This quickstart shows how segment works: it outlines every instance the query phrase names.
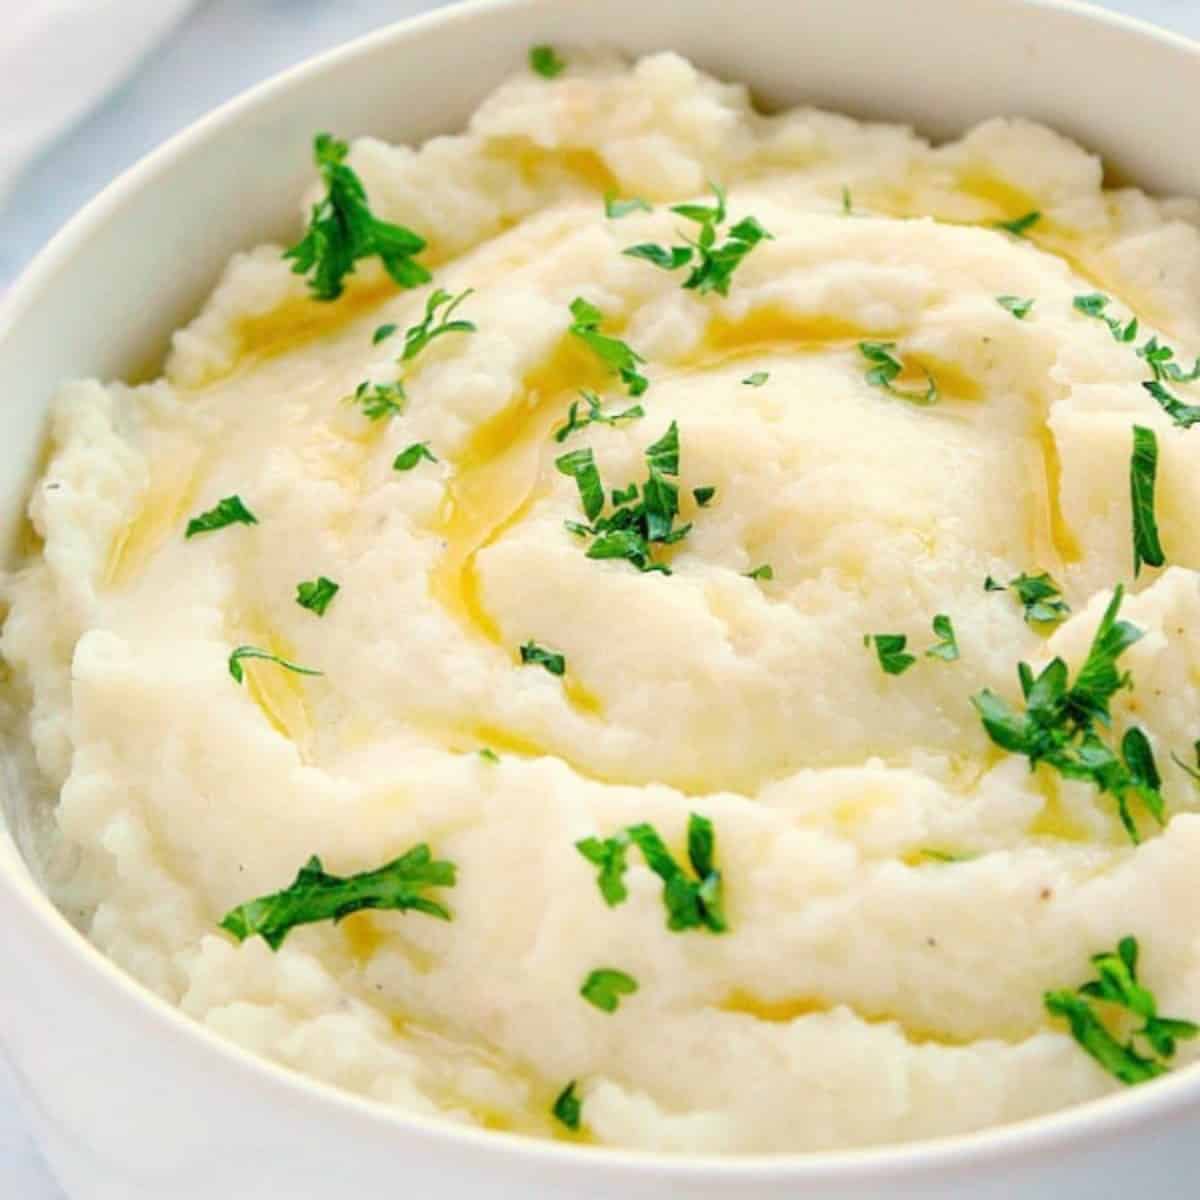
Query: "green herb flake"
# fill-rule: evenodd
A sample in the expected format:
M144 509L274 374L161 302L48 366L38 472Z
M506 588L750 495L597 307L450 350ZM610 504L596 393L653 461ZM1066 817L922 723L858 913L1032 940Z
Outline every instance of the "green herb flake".
M1196 740L1193 744L1193 752L1196 763L1197 764L1195 768L1189 766L1184 762L1172 751L1171 759L1190 777L1195 784L1200 785L1200 740Z
M398 471L409 471L413 469L422 461L436 463L440 460L430 451L428 442L418 442L410 445L399 453L393 463L393 468Z
M402 362L411 361L436 338L451 333L469 333L477 331L477 326L469 320L451 319L458 306L473 293L473 289L467 289L455 296L439 287L427 299L423 320L406 330L404 347L401 357Z
M339 584L321 575L314 581L305 581L297 585L297 602L300 606L322 617L329 605L340 589Z
M925 371L927 386L923 392L896 388L893 383L903 372L903 363L893 355L897 344L890 342L859 342L858 347L860 353L870 366L865 375L867 383L892 395L920 405L929 405L937 402L939 395L936 382L929 372Z
M1157 439L1153 430L1140 426L1133 426L1133 448L1130 466L1130 477L1135 576L1139 574L1143 564L1154 567L1164 566L1166 559L1160 542L1155 513L1155 491L1158 457Z
M389 338L397 332L398 326L393 323L381 324L376 328L372 336L372 344L376 345Z
M1043 214L1039 211L1031 211L1011 220L993 222L992 227L1009 233L1015 236L1024 237L1028 231L1040 222Z
M307 276L310 293L316 301L335 301L343 292L345 278L354 272L357 261L377 256L393 280L402 288L411 288L430 281L430 273L415 257L427 248L425 240L407 228L380 220L371 213L363 183L345 161L349 151L348 144L322 132L314 140L314 158L326 186L326 196L312 208L308 229L301 241L284 252L284 258L292 261L292 273Z
M1032 769L1043 761L1066 778L1088 782L1115 799L1118 815L1132 843L1141 839L1129 803L1137 799L1160 826L1165 818L1160 780L1148 739L1140 729L1130 728L1120 743L1120 756L1100 735L1111 727L1110 701L1119 691L1131 687L1131 677L1117 669L1120 656L1143 636L1143 630L1117 618L1124 594L1119 585L1101 619L1084 662L1072 684L1066 662L1057 657L1037 676L1026 662L1019 663L1018 675L1026 709L1014 709L1005 699L986 688L971 699L991 740L1007 752L1027 756Z
M555 49L547 43L531 47L529 54L529 64L532 71L546 79L553 79L560 75L566 68L566 62L560 58Z
M490 764L498 764L500 761L500 757L495 751L488 747L481 747L478 752L479 757Z
M1100 293L1075 296L1073 302L1074 309L1084 315L1104 322L1117 342L1125 344L1132 343L1138 335L1139 323L1135 316L1123 324L1119 319L1109 316L1106 311L1111 299Z
M233 524L257 525L258 521L254 514L249 511L239 496L233 495L220 500L215 507L191 519L186 527L185 539L204 533L216 531Z
M234 650L228 659L228 670L235 682L242 685L244 678L244 669L242 665L244 660L262 660L270 662L294 673L309 676L322 676L323 672L293 663L264 649L244 644Z
M1156 336L1151 336L1146 343L1137 350L1138 356L1145 360L1151 368L1155 382L1165 380L1176 383L1190 383L1200 379L1200 356L1196 360L1190 370L1185 370L1175 362L1175 352L1172 347L1159 343Z
M392 383L373 383L366 381L359 383L349 402L359 405L367 418L373 421L402 414L407 404L407 398L403 383L398 380Z
M591 1004L602 1011L611 1014L618 1009L622 996L635 994L639 988L636 980L624 972L610 968L599 968L590 973L580 989L580 994Z
M1200 421L1200 406L1186 404L1173 394L1165 385L1155 380L1143 382L1142 386L1156 401L1178 427L1186 429Z
M593 451L588 447L563 454L555 460L555 466L558 472L575 480L582 507L588 520L595 521L604 508L604 490L600 475L595 463Z
M330 920L338 922L352 913L368 909L421 912L446 921L452 916L444 906L424 894L427 889L455 886L456 867L448 862L433 860L429 846L421 844L380 868L342 878L325 872L320 857L312 856L288 888L245 903L231 910L219 924L240 942L258 935L276 951L296 926Z
M769 379L769 372L765 371L755 371L742 380L743 385L754 387L762 387Z
M1031 575L1024 572L1011 580L1009 585L1016 594L1023 607L1024 621L1032 626L1041 625L1054 625L1060 623L1070 614L1070 606L1062 597L1061 589L1047 572Z
M610 219L620 219L639 211L648 213L653 211L653 206L645 200L639 197L634 197L627 199L619 199L615 193L607 193L604 202L606 216Z
M844 184L841 188L841 207L842 215L846 216L850 216L854 215L852 196L851 189Z
M600 399L594 392L584 389L579 392L583 402L587 407L586 412L581 409L579 400L573 401L569 407L566 422L554 432L554 440L561 444L573 433L584 429L594 424L616 427L623 422L627 422L639 419L646 414L642 405L638 404L616 413L604 413Z
M578 1131L581 1125L582 1115L582 1102L576 1094L577 1081L571 1081L563 1090L554 1101L551 1112L554 1118L570 1131Z
M566 660L563 655L543 647L531 640L523 644L520 648L520 657L523 665L538 665L554 676L561 677L565 674Z
M1076 1042L1109 1073L1130 1087L1157 1077L1168 1070L1179 1041L1194 1039L1200 1032L1200 1026L1192 1022L1158 1016L1156 998L1138 980L1138 943L1132 936L1121 939L1116 951L1094 955L1091 960L1098 977L1073 990L1066 989L1045 993L1044 1004L1051 1015L1065 1019ZM1102 1020L1102 1006L1123 1011L1143 1023L1122 1043Z
M668 271L674 271L690 264L691 268L682 285L685 289L726 296L735 270L756 245L773 237L754 216L744 218L729 228L723 242L718 241L727 216L725 192L716 184L710 184L716 200L715 205L682 204L673 206L670 211L700 226L695 241L685 238L686 244L666 247L652 243L644 243L627 248L623 253Z
M714 497L717 489L712 486L704 486L693 489L692 493L698 507L702 508L707 507Z
M624 902L629 894L624 882L629 846L634 846L640 851L647 865L663 882L663 902L667 912L667 926L673 933L701 927L715 934L725 933L728 927L723 907L723 886L721 874L715 864L715 834L711 821L693 812L688 823L687 854L694 877L678 864L655 829L647 824L634 825L607 839L588 838L575 844L582 856L599 869L597 882L605 902L612 908Z
M1002 295L995 298L999 305L1019 320L1024 320L1032 310L1035 303L1035 299L1025 299L1010 295Z
M956 852L950 852L929 848L923 848L918 852L922 857L931 861L946 865L962 863L972 861L978 857L976 854Z
M864 635L864 645L869 647L873 644L881 667L888 675L901 675L916 663L916 656L906 652L907 636L900 634L883 634L871 635Z
M752 580L770 581L774 579L773 567L769 564L765 563L745 573L746 577Z
M645 360L625 342L599 332L599 327L604 318L602 312L581 297L577 297L569 306L573 320L567 332L579 339L591 349L609 370L617 374L632 397L638 397L648 389L649 381L637 369Z
M947 614L937 614L932 620L932 630L939 640L936 644L926 651L926 656L948 662L957 660L960 656L959 648L957 642L951 619Z

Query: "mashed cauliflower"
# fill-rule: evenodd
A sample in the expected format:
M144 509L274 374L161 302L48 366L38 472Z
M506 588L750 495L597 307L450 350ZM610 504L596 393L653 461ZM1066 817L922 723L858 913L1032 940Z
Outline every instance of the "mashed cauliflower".
M1121 1089L1043 1004L1044 993L1085 983L1091 956L1136 936L1143 980L1170 1016L1200 1018L1200 797L1185 769L1200 729L1200 474L1189 434L1141 386L1151 375L1138 349L1153 334L1183 361L1200 347L1200 209L1103 186L1101 162L1040 125L996 119L937 149L907 130L804 109L765 117L734 87L664 53L630 66L576 55L556 80L525 72L487 99L465 133L413 149L362 138L349 155L377 217L418 231L434 283L405 291L364 260L337 301L315 301L276 245L239 254L152 384L68 383L54 408L51 455L30 507L37 547L7 581L2 650L53 809L52 888L106 955L199 1022L272 1060L397 1108L495 1128L666 1151L725 1153L807 1151L927 1138L1023 1119ZM1145 633L1120 659L1133 684L1113 699L1113 730L1144 729L1161 770L1165 826L1134 805L1140 845L1123 830L1114 797L994 744L970 699L988 688L1020 710L1017 663L1082 662L1115 586L1125 584L1121 615ZM278 950L218 927L231 908L287 887L312 854L339 877L372 870L424 842L458 880L430 893L453 917L381 910L294 928ZM646 451L676 424L682 540L654 551L670 574L588 556L580 489L555 459L590 448L606 492L646 480ZM682 865L690 813L712 822L727 931L669 928L661 880L629 849L623 903L609 905L576 842L650 824ZM713 204L709 180L728 189L728 228L750 215L769 233L737 264L725 297L623 249L699 232L672 204ZM1158 435L1157 521L1168 564L1133 575L1129 452L1135 423ZM600 330L636 350L649 388L637 397L569 327L576 297L600 310ZM1059 625L1026 623L1018 594L983 586L1046 571L1071 609ZM467 295L453 315L470 323L398 361L435 287ZM555 436L582 388L627 418ZM185 538L187 522L235 495L256 519ZM609 1013L579 994L599 967L636 981ZM897 675L882 670L874 634L904 634L915 663ZM321 675L247 658L241 686L228 671L230 652L248 644ZM326 578L338 586L323 615L296 602L299 583ZM927 657L937 614L950 617L959 658ZM1141 318L1129 342L1074 300L1097 293L1119 325ZM569 1081L583 1113L574 1135L550 1111ZM899 374L875 376L862 342L885 344ZM370 418L362 401L378 384L395 406ZM647 203L608 217L605 195ZM521 659L531 643L562 666Z

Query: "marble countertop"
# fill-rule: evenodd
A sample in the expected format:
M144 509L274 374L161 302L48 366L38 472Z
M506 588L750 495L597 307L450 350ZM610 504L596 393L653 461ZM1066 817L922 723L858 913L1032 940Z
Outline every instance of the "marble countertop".
M415 12L439 6L436 0L206 0L163 47L113 96L31 166L0 211L0 284L11 278L61 224L103 185L172 133L255 82L324 49ZM0 1196L23 1200L64 1200L27 1136L13 1085L0 1059ZM1095 0L1103 7L1134 15L1200 39L1200 4L1195 0Z

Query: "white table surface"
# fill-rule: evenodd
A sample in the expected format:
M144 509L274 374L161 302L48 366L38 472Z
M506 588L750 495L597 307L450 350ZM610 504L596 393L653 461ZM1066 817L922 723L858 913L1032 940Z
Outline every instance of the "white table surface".
M11 278L58 226L109 180L172 133L251 84L317 52L416 11L440 6L438 0L206 0L171 40L151 57L124 87L30 168L0 212L0 285ZM11 1080L0 1060L0 1197L16 1200L63 1200L26 1133ZM1200 39L1200 0L1095 0L1105 8L1126 12Z

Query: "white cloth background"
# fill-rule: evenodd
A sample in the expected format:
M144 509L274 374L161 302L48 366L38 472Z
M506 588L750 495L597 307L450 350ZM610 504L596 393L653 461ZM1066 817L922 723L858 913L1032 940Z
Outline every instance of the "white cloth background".
M438 7L446 0L7 0L0 23L0 289L6 284L59 226L106 183L171 134L242 89L314 53L421 10ZM0 1058L0 1197L16 1200L62 1200L25 1133L12 1084ZM1134 15L1200 38L1200 0L1096 0L1104 7Z

